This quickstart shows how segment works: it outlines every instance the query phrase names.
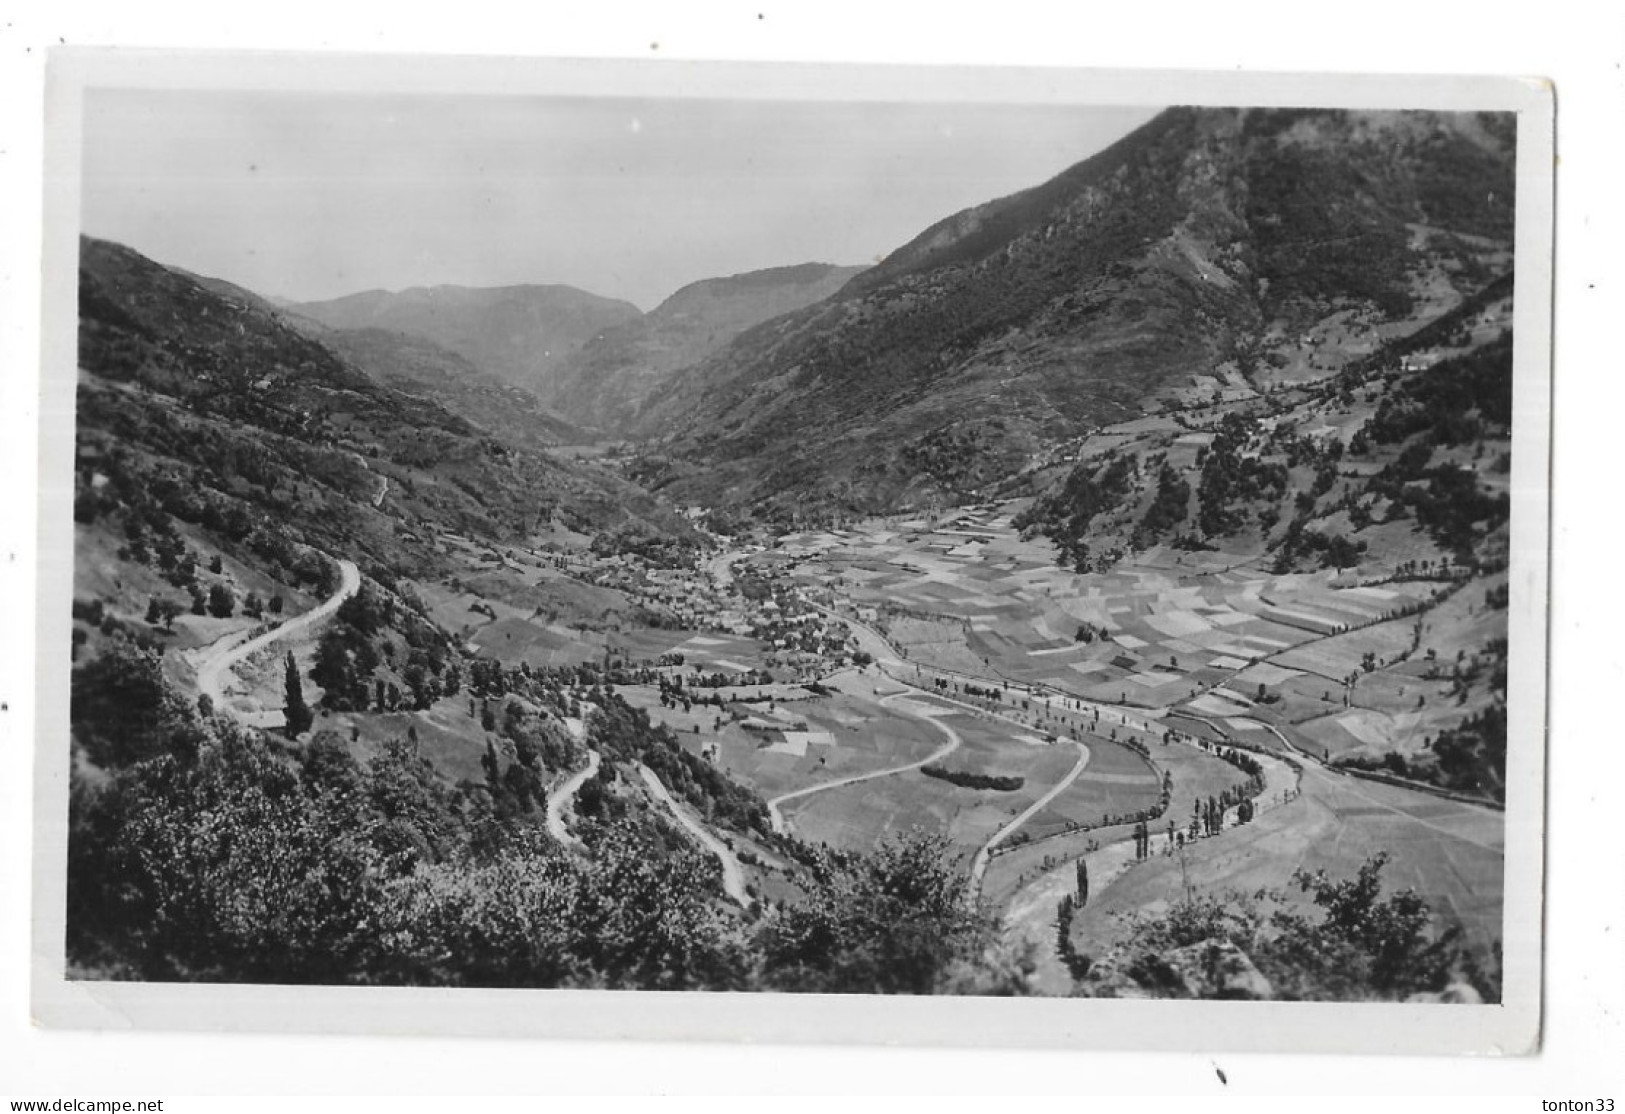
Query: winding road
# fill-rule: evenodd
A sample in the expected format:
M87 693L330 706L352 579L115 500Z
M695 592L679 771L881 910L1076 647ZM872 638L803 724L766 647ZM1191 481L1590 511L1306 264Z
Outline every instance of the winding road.
M1012 835L1062 793L1082 774L1091 757L1088 747L1080 742L1074 744L1080 752L1077 762L1067 774L1027 808L992 836L977 852L973 860L971 870L971 893L978 893L994 848Z
M962 739L954 729L932 716L902 707L903 712L930 724L947 737L948 741L940 748L920 760L895 767L853 775L792 791L767 801L771 826L776 833L782 834L787 830L780 806L789 801L814 794L884 777L905 773L944 759L962 745ZM901 697L912 696L913 692L902 692L885 697L880 703L886 704Z
M721 864L723 887L728 896L743 907L749 908L750 900L745 888L743 871L737 858L729 847L687 813L671 795L655 773L642 763L638 763L637 768L642 779L652 794L661 801L683 828L708 851L718 858Z
M217 711L225 711L248 726L273 729L286 723L283 710L247 711L234 707L228 702L227 688L233 678L230 671L237 665L277 642L288 640L305 633L334 614L343 603L356 594L360 586L360 574L356 565L348 560L337 560L341 575L341 587L330 597L311 609L267 632L238 645L221 647L196 665L199 692L209 697Z
M579 846L580 841L567 830L564 815L584 783L598 772L601 761L598 751L588 750L589 761L587 766L573 775L564 782L548 797L546 805L546 827L552 837L564 846Z
M1272 724L1239 716L1276 737L1286 757L1247 748L1264 769L1264 785L1252 802L1255 816L1272 811L1302 796L1318 799L1332 789L1355 798L1362 812L1381 813L1464 843L1468 847L1500 855L1499 843L1464 822L1459 825L1410 811L1406 803L1303 750ZM1061 898L1076 888L1076 862L1086 861L1094 895L1098 896L1136 866L1134 844L1124 829L1099 834L1112 842L1082 855L1070 855L1017 888L1003 907L1005 929L1012 939L1029 938L1038 944L1039 976L1046 993L1067 993L1073 981L1055 951L1056 911ZM988 678L907 659L882 632L848 614L814 603L813 608L847 625L856 647L870 655L878 671L910 690L956 704L960 703L927 687L944 681L979 686L999 683ZM1096 732L1111 724L1161 736L1168 708L1143 709L1085 699L1051 686L1008 679L1007 687L1053 715L1096 717ZM1084 773L1090 758L1088 747L1076 742L1082 752L1073 768L1034 803L1006 823L976 851L970 867L971 893L978 895L996 852ZM774 831L787 830L781 807L798 798L912 770L953 751L954 743L927 759L904 766L846 777L786 793L767 802ZM1207 838L1222 841L1213 849L1220 854L1245 854L1251 837L1233 835L1238 826L1237 810L1231 808L1220 831ZM1176 731L1165 741L1195 747L1195 741ZM1427 786L1395 786L1413 790L1425 802L1429 795ZM989 709L966 705L982 714L1009 719ZM1161 858L1165 845L1156 840L1154 856ZM952 733L948 725L933 721L940 731ZM1295 814L1281 814L1279 822L1293 821ZM1014 879L995 873L1006 885Z
M883 634L858 619L818 603L809 603L814 609L847 625L861 648L873 658L879 670L895 681L934 695L941 695L898 674L907 670L951 682L989 687L1003 682L945 667L903 659ZM1098 702L1024 681L1007 682L1011 688L1051 709L1081 715L1093 713L1106 723L1118 723L1126 727L1148 732L1161 731L1156 716L1146 713L1135 715L1127 708ZM992 715L1010 719L994 711Z
M1072 990L1072 979L1054 949L1057 908L1063 896L1075 891L1077 861L1086 861L1092 896L1097 897L1136 864L1133 840L1124 837L1088 853L1065 859L1017 890L1004 910L1005 933L1012 939L1026 938L1037 945L1035 977L1043 994L1066 994ZM1298 783L1297 775L1283 760L1254 751L1252 755L1264 767L1265 785L1254 799L1255 816L1288 802ZM1220 839L1240 825L1238 810L1232 809L1226 812L1224 830L1205 839ZM1191 746L1196 744L1179 742L1172 744Z
M1025 727L1023 723L1003 713L969 704L934 692L895 674L908 667L884 635L863 623L815 603L814 608L847 624L881 671L896 682L933 699L958 705L972 712ZM1081 754L1071 770L978 849L972 861L970 895L978 895L994 849L1010 838L1076 781L1087 766L1091 755L1085 743L1073 742ZM946 757L959 747L961 741L954 729L929 716L918 715L949 736L949 743L924 759L901 766L838 779L786 793L767 802L773 831L783 834L787 828L780 808L784 803L808 795L914 770ZM1062 701L1061 709L1082 715L1087 709L1129 727L1154 731L1151 721L1143 717L1132 718L1122 709L1109 708L1090 701L1044 694L1026 686L1029 696L1054 710L1057 699ZM916 664L915 669L980 684L990 683L985 679ZM898 693L886 698L883 703L912 693Z

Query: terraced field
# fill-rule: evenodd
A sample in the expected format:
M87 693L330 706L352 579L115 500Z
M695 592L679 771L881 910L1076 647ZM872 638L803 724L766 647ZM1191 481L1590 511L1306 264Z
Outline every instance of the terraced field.
M799 752L780 745L780 736L755 733L723 716L722 728L716 731L717 709L696 705L691 712L662 707L650 689L628 686L620 690L624 698L675 730L685 748L702 755L714 746L714 760L719 767L768 798L827 781L910 763L930 754L941 745L941 736L926 723L884 703L871 687L867 692L859 690L830 697L811 697L778 705L794 718L805 722L810 741Z
M1451 597L1416 620L1446 587L1436 580L1361 586L1326 573L1271 575L1250 566L1245 555L1153 548L1106 574L1078 575L1056 567L1047 542L1018 540L1005 509L959 513L952 521L896 520L859 530L800 535L785 542L799 562L793 575L808 587L829 589L852 608L873 608L916 666L915 683L998 684L1004 699L993 707L1029 728L1028 740L1076 734L1090 747L1091 760L1074 782L1030 818L988 863L981 892L1001 908L1036 878L1090 849L1131 839L1132 823L1101 824L1156 804L1165 772L1172 777L1171 804L1152 828L1186 828L1196 803L1246 781L1243 772L1194 746L1162 743L1162 722L1145 732L1093 718L1103 704L1143 708L1176 730L1218 743L1287 749L1260 721L1275 725L1307 752L1328 757L1414 750L1438 725L1461 718L1444 679L1426 680L1426 649L1492 635L1500 620L1479 601ZM1389 885L1417 887L1446 917L1459 917L1483 945L1494 940L1501 905L1499 813L1310 768L1296 800L1275 786L1258 822L1192 850L1192 881L1203 886L1284 886L1298 867L1352 873L1374 850L1390 851ZM967 854L1068 772L1070 747L1011 750L969 716L953 716L967 741L952 766L1028 777L1021 791L969 791L913 772L798 800L786 808L796 832L840 846L865 846L887 832L916 825L945 832ZM1078 925L1078 941L1108 942L1114 913L1161 909L1178 889L1161 860L1139 865L1104 893ZM1121 743L1135 737L1150 747L1150 762Z
M1102 825L1106 818L1128 815L1156 805L1161 791L1161 775L1148 761L1135 751L1119 743L1092 736L1085 740L1091 755L1089 765L1074 783L1027 823L1023 831L1034 840L1076 827Z
M1055 864L1070 861L1092 848L1132 840L1134 824L1124 823L1067 833L1063 827L1039 828L1036 823L1027 831L1033 840L1013 847L993 860L983 884L983 895L996 907L1004 907L1035 876ZM1151 760L1158 770L1172 774L1172 791L1168 808L1150 827L1161 834L1170 820L1182 831L1189 824L1194 802L1202 801L1246 780L1241 771L1191 744L1157 744L1151 747ZM1096 785L1085 782L1068 791L1068 798L1075 791L1085 796L1091 808ZM1146 805L1154 803L1158 793L1147 785L1141 799ZM1086 822L1099 825L1098 811ZM1185 733L1189 723L1181 721L1177 727Z
M1461 924L1479 947L1490 948L1500 939L1504 825L1500 813L1390 786L1352 779L1309 766L1302 772L1301 797L1218 839L1201 841L1186 851L1184 868L1192 886L1210 892L1286 887L1294 870L1325 870L1336 876L1352 876L1367 857L1382 849L1392 854L1383 879L1390 890L1411 887L1427 899L1436 911ZM1082 950L1099 952L1122 934L1121 914L1161 911L1181 888L1180 861L1172 858L1143 862L1093 900L1075 922L1074 940Z
M1057 567L1046 542L1018 539L1004 510L961 513L946 525L911 519L865 530L794 535L785 546L803 560L796 576L810 586L834 589L854 606L892 612L899 642L913 660L979 676L1064 690L1094 701L1157 709L1194 697L1227 682L1240 694L1255 694L1260 684L1284 698L1303 716L1325 713L1314 702L1351 672L1360 670L1367 651L1386 662L1412 646L1415 623L1400 617L1425 602L1437 587L1341 585L1335 572L1271 576L1250 568L1247 555L1153 548L1106 574L1079 575ZM1079 638L1081 626L1105 637Z

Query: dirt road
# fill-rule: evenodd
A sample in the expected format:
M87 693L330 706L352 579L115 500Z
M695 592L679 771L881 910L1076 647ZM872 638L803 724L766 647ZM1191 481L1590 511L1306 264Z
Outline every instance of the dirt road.
M993 849L1013 835L1028 821L1068 788L1082 774L1090 759L1090 751L1084 743L1074 743L1080 752L1077 762L1067 774L1027 808L994 834L977 852L973 860L970 874L973 892L978 892Z
M546 807L546 827L552 837L565 846L578 846L580 841L568 831L564 818L564 814L583 784L597 773L600 767L600 754L596 751L588 751L589 763L584 769L574 774L563 783L548 797Z
M894 680L930 692L935 690L917 680L907 680L906 673L912 670L922 678L940 679L953 683L990 686L998 682L948 668L904 659L883 634L861 621L820 604L810 604L816 610L847 625L861 649L870 654L879 669ZM1149 733L1160 733L1161 727L1157 716L1112 705L1104 704L1023 682L1012 683L1012 689L1034 702L1043 704L1052 711L1058 711L1080 717L1090 714L1098 716L1103 724L1115 724ZM1010 719L1009 715L993 712L999 718ZM986 710L968 704L977 711Z
M209 696L217 711L225 712L249 726L268 728L281 727L286 720L281 710L250 711L235 707L228 700L227 691L233 677L230 671L238 664L274 644L301 636L334 614L343 603L356 594L360 586L360 575L357 566L349 560L339 560L341 586L331 597L302 614L259 636L235 646L223 647L197 665L197 681L200 693Z
M1092 897L1097 898L1136 864L1133 840L1124 838L1081 856L1068 858L1023 886L1012 898L1004 913L1006 932L1012 938L1034 941L1038 966L1034 976L1042 994L1065 994L1071 990L1072 980L1055 951L1056 911L1062 897L1076 889L1076 864L1080 858L1087 863ZM1286 763L1271 756L1254 753L1264 769L1265 785L1254 800L1255 817L1289 801L1297 790L1298 776ZM1208 839L1223 839L1239 826L1236 810L1227 811L1225 831ZM1154 859L1163 855L1161 848L1152 852Z
M907 706L902 711L931 725L946 736L948 741L940 748L924 758L904 765L853 775L792 791L769 800L767 805L773 830L782 834L787 830L780 806L789 801L814 794L884 777L905 773L944 759L961 745L962 739L954 729L932 716L911 711ZM903 697L913 696L913 692L892 694L880 702L885 704Z
M741 906L748 907L751 900L745 889L743 872L738 860L731 849L701 824L690 816L672 796L655 773L642 763L638 763L639 774L653 795L661 801L683 828L720 861L723 875L723 887L728 896Z

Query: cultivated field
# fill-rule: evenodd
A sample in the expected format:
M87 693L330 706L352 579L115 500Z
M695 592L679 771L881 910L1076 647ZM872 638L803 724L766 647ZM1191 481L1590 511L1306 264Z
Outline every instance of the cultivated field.
M1026 809L1069 772L1077 760L1077 749L1067 744L1047 745L1021 741L1010 725L968 712L953 710L932 717L958 735L963 743L941 762L947 769L1024 778L1021 788L1013 790L964 788L916 770L813 794L787 803L783 811L793 830L806 839L852 849L870 846L887 833L917 827L946 832L951 840L967 848L976 848L1009 820Z
M1383 849L1392 854L1383 876L1389 891L1412 886L1444 917L1460 922L1478 947L1491 947L1500 939L1503 880L1502 818L1499 813L1393 787L1336 775L1312 766L1304 769L1300 798L1263 814L1253 823L1189 847L1184 855L1184 868L1192 886L1210 892L1288 887L1293 870L1325 870L1335 876L1352 876L1367 857ZM1122 914L1162 912L1181 891L1181 865L1178 856L1143 862L1093 900L1074 922L1074 941L1081 951L1098 954L1123 934Z
M1155 806L1160 795L1161 775L1140 754L1125 746L1094 735L1086 739L1091 758L1083 772L1070 786L1024 826L1022 832L1034 840L1075 827L1101 826L1108 817L1124 816Z
M928 683L999 682L1001 712L1021 725L993 732L971 715L943 717L968 739L946 766L1029 778L1020 791L1001 793L964 789L912 772L792 800L784 810L796 832L837 846L866 847L886 832L914 826L946 832L967 854L1069 771L1073 734L1090 746L1091 760L1080 777L1025 824L986 871L982 895L1001 908L1040 873L1090 850L1131 839L1133 824L1103 822L1156 804L1164 772L1172 776L1171 805L1152 826L1160 842L1169 822L1185 831L1196 803L1246 780L1240 770L1192 746L1161 743L1163 725L1217 742L1284 750L1266 722L1312 753L1329 757L1417 750L1428 735L1463 716L1444 679L1426 679L1427 649L1480 645L1496 634L1505 616L1462 594L1423 614L1418 645L1416 609L1431 606L1445 584L1427 580L1364 585L1337 570L1274 575L1251 564L1247 555L1155 547L1103 574L1079 575L1057 567L1047 542L1017 539L1006 506L785 538L798 582L873 613ZM1208 886L1283 886L1298 867L1350 874L1376 849L1390 851L1389 884L1416 886L1445 917L1460 917L1482 942L1493 939L1500 908L1500 814L1311 768L1295 801L1277 787L1255 824L1197 846L1187 855L1194 882ZM1078 930L1100 944L1114 911L1163 908L1180 888L1161 859L1141 865L1099 898ZM1148 709L1154 730L1135 731L1057 698L1040 699L1027 686L1103 704ZM1151 763L1120 743L1125 737L1148 743ZM1320 416L1324 423L1358 424L1352 412ZM1061 742L1037 750L1027 745L1052 735ZM750 776L774 782L757 763Z
M791 722L804 721L806 730L752 732L723 713L721 729L717 729L718 710L697 704L691 712L661 707L656 694L647 687L623 686L617 691L634 706L646 708L652 719L673 727L686 749L703 754L714 745L717 766L768 798L827 781L906 764L925 757L942 745L943 736L926 722L887 705L870 690L775 704ZM741 705L738 710L746 717L762 719L758 705Z
M983 883L983 896L997 908L1002 908L1027 881L1051 866L1074 859L1093 847L1128 841L1133 837L1134 824L1124 823L1066 834L1064 827L1040 831L1036 821L1027 830L1035 840L1012 848L993 859ZM1154 834L1165 834L1167 823L1172 820L1179 831L1189 824L1194 802L1219 794L1226 788L1243 782L1246 776L1231 765L1189 744L1157 744L1151 747L1151 760L1159 770L1172 774L1172 791L1168 809L1150 825ZM1055 803L1059 806L1078 792L1088 796L1095 787L1081 779ZM1158 796L1155 786L1145 786L1142 806L1154 803ZM1179 721L1176 728L1187 734L1195 734L1189 721ZM1099 810L1086 822L1099 824ZM1095 742L1091 740L1092 754L1098 753Z

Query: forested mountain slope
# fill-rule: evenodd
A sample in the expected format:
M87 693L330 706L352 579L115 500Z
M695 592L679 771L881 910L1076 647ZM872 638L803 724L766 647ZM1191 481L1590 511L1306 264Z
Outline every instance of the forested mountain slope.
M535 450L561 444L576 444L589 439L589 434L552 411L532 393L479 368L460 355L422 337L378 328L330 329L306 318L293 322L313 334L328 347L384 385L434 401L508 443Z
M374 290L330 300L298 303L294 311L337 329L381 328L429 340L512 385L536 393L544 392L553 372L574 352L604 330L641 317L637 306L558 284L476 288L448 285L413 288L397 292Z
M566 360L543 391L544 398L562 414L613 436L625 436L641 403L678 369L691 365L721 348L745 329L822 300L838 291L863 268L810 263L705 280L685 286L647 314L598 334Z
M80 271L79 513L93 520L99 509L154 504L165 515L221 532L239 547L277 550L290 540L401 573L435 563L433 535L444 529L495 537L522 537L555 521L589 533L628 526L685 533L686 527L652 498L603 472L578 470L503 443L430 399L390 389L262 304L222 294L119 245L85 238Z
M686 500L726 504L780 517L879 510L969 496L1019 468L1040 444L1159 406L1200 376L1246 388L1329 371L1322 332L1368 336L1384 328L1416 327L1504 274L1510 267L1514 140L1510 118L1462 114L1176 108L1047 183L944 219L821 303L760 325L653 392L638 418L641 431L661 438L641 474Z

